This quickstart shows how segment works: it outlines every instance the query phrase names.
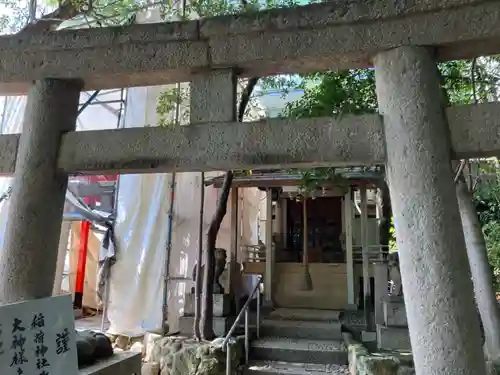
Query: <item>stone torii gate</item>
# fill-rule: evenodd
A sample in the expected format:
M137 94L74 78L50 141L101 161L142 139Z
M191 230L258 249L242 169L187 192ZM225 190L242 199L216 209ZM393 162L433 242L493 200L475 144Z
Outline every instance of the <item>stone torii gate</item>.
M500 103L444 108L435 61L468 58L500 52L500 2L483 0L439 0L405 1L370 0L323 4L185 22L57 32L40 35L24 34L0 38L0 92L5 94L28 93L29 99L22 135L0 135L0 173L15 175L6 239L0 261L0 299L3 303L51 295L65 191L69 173L146 173L326 165L345 166L387 164L391 198L394 211L411 338L417 375L455 374L476 375L485 373L478 323L460 219L450 163L452 159L500 155ZM236 77L375 66L380 114L299 120L273 120L241 124L235 122ZM75 132L79 90L168 84L181 81L191 81L191 125L177 129L149 128Z

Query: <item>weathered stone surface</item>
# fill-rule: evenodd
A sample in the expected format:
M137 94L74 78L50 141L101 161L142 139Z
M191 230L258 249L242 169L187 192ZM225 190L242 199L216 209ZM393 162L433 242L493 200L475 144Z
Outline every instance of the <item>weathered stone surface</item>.
M410 47L406 46L379 54L375 59L375 75L379 108L384 117L384 130L388 162L386 168L388 178L398 246L403 250L399 257L409 325L413 356L418 374L463 375L475 375L484 373L485 369L478 318L474 298L469 266L463 234L456 235L461 223L451 165L449 128L444 115L442 92L440 88L438 70L431 51L421 47Z
M127 349L128 346L129 348L130 342L130 338L126 336L122 335L117 335L113 341L113 345L117 348L123 350Z
M398 358L389 355L385 355L381 353L371 354L363 345L352 340L352 337L348 337L346 341L348 343L349 363L349 370L351 375L407 375L403 372L399 372L402 367Z
M288 28L275 31L271 28L252 33L215 36L209 39L211 55L215 64L242 67L250 73L257 74L265 66L277 72L286 73L323 70L329 65L341 69L371 66L371 58L384 47L388 49L406 45L428 45L439 46L443 44L442 48L438 48L438 56L443 59L464 55L474 54L474 50L495 49L499 46L471 46L466 43L457 43L457 35L464 36L463 42L478 33L491 35L496 32L492 29L487 30L483 24L474 29L470 26L480 19L495 28L492 22L498 22L500 15L499 10L485 4L458 8L451 10L443 10L427 13L416 12L407 17L381 18L360 20L360 22L329 24L325 27L313 29L308 27L300 29L300 34L296 29ZM374 3L354 2L359 6L371 7ZM400 7L400 13L408 13L408 8ZM336 51L329 56L319 51ZM283 23L289 20L284 17ZM468 25L463 23L467 19Z
M124 173L155 173L173 171L225 170L237 168L257 169L266 166L372 165L385 163L386 159L382 128L382 119L376 115L344 116L336 120L329 118L303 119L298 121L272 120L241 124L231 123L209 124L171 129L155 127L98 131L72 132L63 136L58 167L69 173L83 172L87 174L116 171ZM467 158L471 156L500 156L500 138L494 134L500 133L500 105L496 103L453 107L447 109L454 152L457 158ZM9 174L13 172L19 136L16 135L0 135L0 174Z
M159 127L122 129L118 131L76 132L67 135L63 138L59 161L59 165L63 170L70 169L98 171L127 169L130 173L134 171L149 170L156 173L175 169L179 171L216 170L228 170L238 164L240 169L266 165L330 165L334 164L363 165L370 163L383 163L384 151L381 117L374 115L353 116L347 115L337 119L306 119L297 121L276 119L251 123L222 123L185 126L169 129Z
M47 34L20 33L13 35L0 37L0 51L7 51L13 48L27 51L35 48L43 50L59 49L64 50L78 48L97 48L102 47L106 48L110 45L121 45L135 43L164 42L171 42L191 40L193 41L198 40L198 34L197 21L192 22L183 22L136 24L130 26L125 29L121 27L106 27L91 29L85 29L71 30L67 29Z
M213 317L223 317L229 315L231 311L231 297L227 294L214 294L213 299ZM195 295L191 293L185 295L184 310L184 316L194 316L195 304Z
M272 166L320 166L324 165L347 166L384 164L386 159L382 128L382 119L376 115L359 116L344 116L336 120L329 118L303 119L299 121L272 120L241 124L231 123L209 124L171 129L155 127L116 130L73 132L63 136L58 167L71 174L80 172L94 174L103 172L142 173L170 172L175 169L179 172L237 169L241 168L256 169ZM459 159L480 156L500 156L500 124L500 103L482 104L447 108L454 157ZM18 134L0 136L0 174L13 174L19 139Z
M263 76L280 73L295 73L371 66L371 58L381 51L405 45L424 45L436 47L438 59L468 58L500 52L500 3L492 1L470 0L438 0L391 2L383 0L330 2L289 9L282 9L168 24L135 25L130 27L54 32L38 35L26 34L0 38L0 82L0 93L24 93L29 82L48 77L85 79L86 89L98 89L137 86L146 86L188 81L193 71L224 67L238 68L245 76Z
M149 363L143 363L141 370L141 375L160 375L160 364L156 362L151 362Z
M0 289L0 305L30 299L44 298L52 295L57 260L63 210L68 179L68 175L57 168L58 150L62 134L75 130L78 104L82 82L78 80L72 81L53 79L39 81L31 87L23 121L23 132L20 137L18 154L7 223L0 255L0 278L2 287Z
M190 88L190 123L192 124L236 121L237 85L237 77L233 69L218 69L210 72L194 74L191 81Z
M107 335L109 336L114 348L121 350L128 351L134 349L133 351L138 352L144 352L144 336L138 336L132 337L124 335Z
M223 16L200 20L200 35L205 38L230 34L241 34L271 30L275 31L296 28L302 28L323 27L327 25L339 25L358 22L380 20L391 17L402 17L419 13L446 9L452 7L479 3L483 0L440 0L412 1L410 6L404 6L410 3L369 0L361 2L353 1L342 1L314 4L304 7L266 10L259 13L258 18L252 13L242 14L237 17L231 16Z
M155 341L151 352L146 359L148 363L158 363L160 368L160 375L224 375L225 371L226 353L222 351L221 344L222 340L218 339L210 343L201 342L183 337L166 337ZM241 359L243 351L242 346L236 341L231 342L232 363L232 367L235 371L241 363Z
M361 344L357 343L354 343L348 346L348 354L349 368L351 375L357 375L358 362L361 361L361 358L369 355L369 353L367 349Z
M399 361L395 358L390 357L374 356L364 356L360 358L357 364L357 374L362 375L398 375L399 365Z
M19 144L20 136L19 134L5 134L0 136L0 174L10 174L15 171L15 167Z
M476 106L459 106L449 107L446 112L450 129L450 135L452 147L457 158L467 155L467 158L476 157L482 157L491 154L491 150L496 150L497 156L500 149L500 129L498 126L498 120L500 117L500 105L492 102L484 105ZM479 127L473 127L469 124L476 123L480 120L484 124Z

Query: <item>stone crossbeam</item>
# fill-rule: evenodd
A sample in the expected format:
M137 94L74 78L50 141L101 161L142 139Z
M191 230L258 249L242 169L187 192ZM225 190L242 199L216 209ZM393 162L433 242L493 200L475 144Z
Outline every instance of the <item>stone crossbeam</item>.
M381 119L376 114L363 116L346 116L338 120L324 118L297 120L271 120L259 122L205 124L184 126L172 129L154 127L101 131L73 132L68 134L63 138L59 166L65 170L96 172L123 171L127 173L144 172L186 171L248 169L266 166L289 166L328 165L333 162L344 165L361 165L384 162L384 148Z
M350 166L375 165L385 163L386 159L381 116L374 114L357 116L349 115L337 119L327 118L305 119L293 121L276 119L258 122L209 124L184 126L174 129L153 127L95 131L71 132L63 137L59 157L58 167L70 174L83 173L88 174L111 173L147 173L201 171L239 169L254 169L275 167ZM464 158L500 156L500 103L485 104L451 107L447 109L454 157L458 159ZM14 173L19 134L0 136L0 173L7 175Z
M263 76L281 73L296 73L371 66L371 59L376 53L403 45L421 45L435 47L438 60L461 59L500 52L500 2L488 0L439 0L405 1L372 0L368 1L337 1L299 7L173 23L164 23L81 30L68 30L35 35L28 33L0 37L0 93L24 93L31 82L43 78L80 78L85 80L86 89L100 89L164 84L187 81L193 72L217 68L234 67L243 76L255 75Z

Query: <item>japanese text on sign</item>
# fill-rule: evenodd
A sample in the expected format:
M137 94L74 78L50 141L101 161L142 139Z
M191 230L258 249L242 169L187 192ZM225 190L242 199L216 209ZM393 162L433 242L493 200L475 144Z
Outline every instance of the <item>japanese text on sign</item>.
M5 375L76 375L78 372L73 311L71 297L70 295L34 300L10 305L0 306L0 374Z

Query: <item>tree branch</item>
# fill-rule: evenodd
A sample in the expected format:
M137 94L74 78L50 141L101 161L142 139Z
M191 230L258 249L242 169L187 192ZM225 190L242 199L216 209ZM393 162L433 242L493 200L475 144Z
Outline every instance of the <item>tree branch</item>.
M219 199L217 203L216 211L211 221L206 237L206 257L204 277L203 282L204 296L200 332L203 339L208 340L212 339L214 335L212 317L213 319L213 301L215 261L216 240L223 220L227 212L227 207L232 183L234 176L234 171L227 171L225 176ZM238 109L238 121L242 123L244 114L250 100L250 97L258 81L259 77L254 77L249 79L245 88L242 93ZM199 334L195 324L195 335ZM201 262L200 258L197 262Z
M238 110L238 115L237 119L239 122L243 122L243 118L247 107L250 100L251 95L259 79L259 77L253 77L248 80L248 81L246 86L242 93Z
M81 13L82 13L82 8L76 7L72 0L64 0L59 2L60 6L56 10L41 17L41 20L60 20L61 22L75 17ZM89 8L91 8L92 1L90 0L89 3Z
M71 0L65 0L59 2L60 6L56 10L41 17L38 21L32 20L22 29L18 33L42 33L52 31L56 29L63 21L73 18L80 14L85 13L81 8L75 6Z
M472 87L474 104L477 104L478 102L477 96L476 79L476 74L477 58L475 58L472 60L471 69L471 73Z

